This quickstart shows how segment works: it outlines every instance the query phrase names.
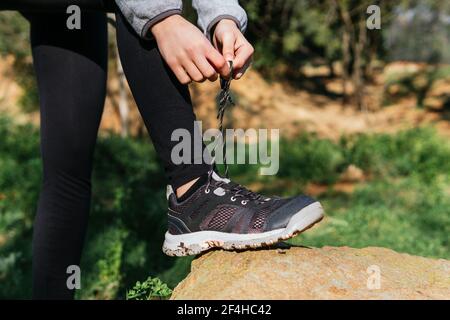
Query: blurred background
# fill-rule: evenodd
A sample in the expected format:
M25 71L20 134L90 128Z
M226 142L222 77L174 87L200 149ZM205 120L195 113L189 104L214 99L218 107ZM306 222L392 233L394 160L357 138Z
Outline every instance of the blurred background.
M320 199L325 206L327 218L312 230L291 240L293 244L309 246L383 246L402 252L429 257L450 259L450 2L443 1L285 0L250 0L241 2L249 17L247 36L256 49L253 66L244 78L231 84L236 104L226 116L227 127L240 128L280 128L280 170L276 176L259 176L257 165L238 165L231 168L232 178L258 191L286 195L309 193ZM161 251L166 224L165 178L126 83L117 56L113 15L110 25L110 52L108 93L96 153L93 187L93 203L89 231L82 263L82 289L77 294L80 299L106 299L125 298L128 289L150 276L155 286L172 288L189 273L191 258L168 258ZM29 298L31 294L31 244L32 226L41 180L41 164L39 146L39 105L28 41L27 22L16 12L0 12L0 298ZM191 90L196 112L205 129L216 126L216 99L219 88L217 83L192 84ZM367 8L377 4L381 11L381 29L366 28ZM195 14L187 0L185 4L186 16L195 21ZM135 287L135 293L144 290L141 283Z

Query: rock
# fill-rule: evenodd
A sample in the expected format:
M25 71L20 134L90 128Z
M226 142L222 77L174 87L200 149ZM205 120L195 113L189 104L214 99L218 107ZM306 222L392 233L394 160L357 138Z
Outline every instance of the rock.
M287 248L252 250L239 252L231 251L212 251L194 260L190 274L174 290L171 299L450 299L450 261L442 259L432 259L398 253L390 249L371 247L360 249L345 247L306 248L301 247L287 247Z

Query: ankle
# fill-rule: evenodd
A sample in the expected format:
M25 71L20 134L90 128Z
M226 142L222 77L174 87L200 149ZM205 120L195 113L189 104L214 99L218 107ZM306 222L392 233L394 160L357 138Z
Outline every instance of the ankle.
M208 174L206 173L188 182L176 189L176 191L175 191L178 201L183 201L188 198L193 194L202 186L206 183L208 178Z
M183 196L195 183L200 177L198 177L188 182L176 189L176 194L177 198L179 198Z

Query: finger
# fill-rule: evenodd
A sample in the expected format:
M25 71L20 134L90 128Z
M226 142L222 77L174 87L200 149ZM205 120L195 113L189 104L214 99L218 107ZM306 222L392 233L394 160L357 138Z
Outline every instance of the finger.
M222 49L221 47L223 58L227 61L233 61L235 57L235 45L236 39L233 33L229 32L226 32L222 37L220 43L221 41Z
M180 83L185 84L189 84L192 80L186 72L183 67L179 66L175 68L174 67L173 71Z
M192 80L198 82L202 82L206 79L205 78L194 63L194 62L190 61L192 62L185 62L183 65L184 68L187 73Z
M247 42L237 48L234 63L235 70L239 70L243 69L244 65L245 65L250 62L253 55L254 50L250 43Z
M198 69L202 74L204 78L206 78L211 81L215 81L217 78L217 73L215 70L204 56L197 56L194 61L196 66Z
M209 61L216 71L220 73L220 75L224 77L228 77L229 76L229 72L230 70L227 62L221 54L215 49L211 46L206 50L206 51L205 55L207 60Z
M251 58L247 60L247 61L242 68L235 70L234 69L234 74L233 78L237 80L241 78L250 66L252 62L252 60Z

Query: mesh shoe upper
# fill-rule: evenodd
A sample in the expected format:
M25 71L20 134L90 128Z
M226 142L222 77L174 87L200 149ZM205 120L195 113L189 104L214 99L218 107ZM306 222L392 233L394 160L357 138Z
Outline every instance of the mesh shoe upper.
M285 227L289 221L290 217L316 200L304 196L284 199L277 197L269 198L251 191L214 173L208 183L202 186L184 201L178 202L173 191L168 192L169 211L168 215L169 233L178 234L201 231L214 231L243 234L252 233L259 233Z

